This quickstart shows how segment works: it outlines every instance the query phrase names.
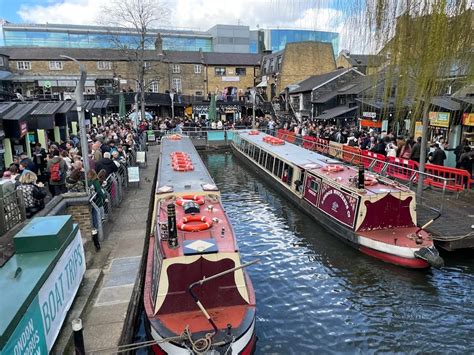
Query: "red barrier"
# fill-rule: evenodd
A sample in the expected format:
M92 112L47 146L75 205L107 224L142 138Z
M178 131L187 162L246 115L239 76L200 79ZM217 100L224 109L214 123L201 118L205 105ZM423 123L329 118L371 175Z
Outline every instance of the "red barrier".
M471 181L471 177L468 171L461 169L459 169L431 164L426 164L425 168L425 172L432 175L436 175L436 177L426 176L424 179L424 184L440 188L444 188L444 181L442 178L450 179L446 183L446 189L448 190L457 192L466 189L470 188Z
M343 147L342 160L349 163L356 165L359 165L361 162L361 149L357 147L355 147L344 145Z
M374 165L372 166L372 170L377 173L379 173L382 171L386 158L383 154L380 154L376 153L366 150L362 150L361 153L362 157L361 161L365 168L367 168L371 165L374 160L376 161Z
M284 139L284 136L287 131L282 129L278 129L277 132L277 138Z
M416 170L418 170L418 165L415 161L399 158L392 157L388 157L387 160L392 165L388 165L387 171L387 175L393 178L396 178L405 181L409 181L413 176L413 175L417 174Z
M317 151L324 154L328 154L329 152L329 141L321 138L316 138L316 145L315 147L316 151Z
M312 136L303 136L303 147L309 150L315 150L317 138L316 138Z

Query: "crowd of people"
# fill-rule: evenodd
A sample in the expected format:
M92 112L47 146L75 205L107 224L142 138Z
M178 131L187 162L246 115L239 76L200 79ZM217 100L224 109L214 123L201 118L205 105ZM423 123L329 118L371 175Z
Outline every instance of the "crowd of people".
M89 170L86 179L84 167L84 159L81 152L80 140L78 136L72 135L60 142L49 141L46 148L39 143L35 143L30 158L24 153L14 157L13 162L3 173L2 184L6 183L14 189L22 191L27 216L30 217L44 208L46 199L68 192L85 192L88 187L93 188L97 195L96 202L101 209L106 201L104 190L104 185L108 177L127 163L129 151L136 145L139 130L134 130L131 120L120 120L115 116L104 117L103 124L92 125L87 129Z

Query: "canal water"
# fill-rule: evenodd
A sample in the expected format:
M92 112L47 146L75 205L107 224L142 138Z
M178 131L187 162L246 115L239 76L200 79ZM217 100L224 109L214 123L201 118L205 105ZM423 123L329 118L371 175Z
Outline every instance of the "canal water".
M471 253L445 257L446 267L440 270L417 271L405 269L383 263L365 256L344 244L303 213L229 153L202 154L204 162L221 190L224 206L234 226L243 262L259 258L262 262L248 269L256 291L257 303L257 354L292 354L402 352L470 353L474 348L474 261Z

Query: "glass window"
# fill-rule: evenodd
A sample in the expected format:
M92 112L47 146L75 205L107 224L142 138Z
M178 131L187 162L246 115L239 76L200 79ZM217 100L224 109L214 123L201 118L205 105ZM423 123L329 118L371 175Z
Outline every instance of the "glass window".
M277 70L278 72L281 71L282 59L282 58L280 55L277 60Z
M224 67L216 67L215 70L215 75L218 76L225 76L226 74L226 68Z
M98 60L97 65L98 70L111 70L112 68L112 62L108 61L99 61Z
M150 82L150 91L154 93L158 93L159 89L158 81L154 80Z
M315 179L312 179L310 185L310 189L314 191L315 192L317 192L319 188L319 185Z
M0 56L0 66L4 66L5 65L4 58L5 57Z
M182 85L181 78L173 78L172 81L172 85L175 92L180 93L182 92Z
M31 70L31 62L27 61L18 61L17 64L17 69L20 70Z
M267 158L266 165L266 169L271 172L272 172L275 158L271 155L269 153Z
M194 73L196 74L200 74L202 71L202 66L199 64L195 64L194 67Z
M245 76L246 74L246 68L239 68L239 67L235 69L235 72L237 76Z
M181 73L180 72L180 65L178 64L172 64L172 73L177 74Z
M63 62L61 61L49 61L49 69L52 70L62 70L63 68Z
M259 165L263 167L264 166L265 166L266 157L267 153L266 152L262 150L262 151L259 158Z

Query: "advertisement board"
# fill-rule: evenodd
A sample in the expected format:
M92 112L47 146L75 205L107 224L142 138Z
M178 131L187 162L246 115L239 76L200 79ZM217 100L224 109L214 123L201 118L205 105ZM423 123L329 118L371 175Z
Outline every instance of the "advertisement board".
M450 112L429 112L429 118L431 127L432 126L441 127L445 127L445 128L449 127L450 116Z
M415 128L414 135L414 139L418 139L417 138L422 136L423 126L423 122L419 121L418 121L416 122L415 123Z
M343 224L351 228L355 227L354 226L357 208L358 199L322 181L320 188L318 207L321 211L329 215Z
M464 113L463 116L462 124L466 126L474 126L474 113Z
M83 277L86 268L84 252L80 231L76 235L56 264L53 270L30 305L20 321L0 354L47 354L52 348L64 321L67 313L72 304Z

